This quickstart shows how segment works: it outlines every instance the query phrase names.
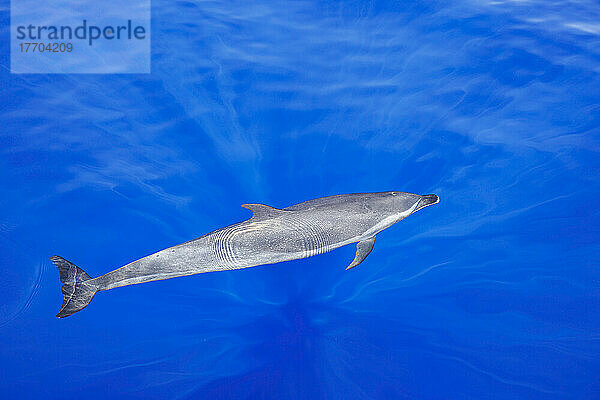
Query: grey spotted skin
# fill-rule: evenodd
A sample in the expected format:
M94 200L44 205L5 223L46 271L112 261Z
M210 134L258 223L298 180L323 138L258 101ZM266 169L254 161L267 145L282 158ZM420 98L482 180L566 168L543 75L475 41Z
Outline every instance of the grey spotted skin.
M422 196L403 192L348 194L319 198L281 209L259 204L242 204L254 213L251 219L222 228L198 238L155 253L95 278L91 278L80 268L59 256L53 256L52 260L58 269L63 286L63 304L56 317L62 318L81 310L89 303L96 292L146 282L209 272L238 269L304 258L327 252L352 243L358 243L355 258L346 269L353 268L361 263L371 251L378 233L422 208L439 202L438 195L431 194Z

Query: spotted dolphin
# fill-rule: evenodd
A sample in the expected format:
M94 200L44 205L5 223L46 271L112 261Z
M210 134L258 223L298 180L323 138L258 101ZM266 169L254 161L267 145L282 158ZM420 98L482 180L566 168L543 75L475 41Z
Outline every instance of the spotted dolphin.
M63 304L56 317L62 318L71 315L87 306L96 292L124 286L208 272L238 269L304 258L327 252L352 243L357 243L356 256L346 269L357 267L371 251L378 233L423 208L438 203L439 199L436 194L422 195L392 191L392 192L344 194L314 199L282 209L260 204L245 204L241 206L253 211L251 219L222 228L193 240L168 248L132 262L122 267L95 278L91 277L79 267L59 256L53 256L52 260L59 272L62 284Z

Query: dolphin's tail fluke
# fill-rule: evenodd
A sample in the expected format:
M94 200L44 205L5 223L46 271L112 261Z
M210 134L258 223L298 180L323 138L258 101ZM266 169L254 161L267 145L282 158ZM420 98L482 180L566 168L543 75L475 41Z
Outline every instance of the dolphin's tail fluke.
M61 282L64 284L62 288L63 298L63 303L60 310L57 315L58 318L63 318L71 315L86 307L92 299L98 288L90 281L91 277L84 271L72 263L59 256L51 256L51 259L59 271Z

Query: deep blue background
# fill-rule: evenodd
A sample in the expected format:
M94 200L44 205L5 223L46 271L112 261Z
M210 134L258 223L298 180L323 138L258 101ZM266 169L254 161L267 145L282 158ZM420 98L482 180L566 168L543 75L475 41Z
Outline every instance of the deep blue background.
M600 7L596 1L320 2L237 1L217 2L153 0L151 75L10 75L7 0L1 6L0 78L0 398L34 399L595 399L600 398L600 132ZM249 217L239 204L251 202L283 207L312 198L341 193L387 190L438 194L442 200L379 235L374 251L358 269L344 271L354 254L353 246L297 262L148 283L98 294L87 309L67 319L54 318L62 301L58 276L48 257L60 254L96 276L148 254Z

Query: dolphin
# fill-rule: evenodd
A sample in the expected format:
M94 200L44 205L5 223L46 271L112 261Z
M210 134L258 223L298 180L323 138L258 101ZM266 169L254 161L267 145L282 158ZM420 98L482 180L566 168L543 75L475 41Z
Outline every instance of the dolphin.
M222 228L190 241L159 251L98 277L93 278L74 264L59 256L52 256L52 261L58 269L62 283L63 303L57 317L61 318L69 316L81 310L89 304L96 292L141 283L209 272L238 269L305 258L324 253L352 243L357 243L356 255L346 269L350 269L360 264L371 251L378 233L423 208L440 202L436 194L420 195L403 192L391 191L389 192L346 194L318 198L280 209L261 204L242 204L244 208L251 210L253 214L251 219Z

